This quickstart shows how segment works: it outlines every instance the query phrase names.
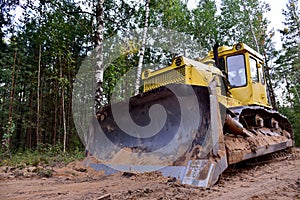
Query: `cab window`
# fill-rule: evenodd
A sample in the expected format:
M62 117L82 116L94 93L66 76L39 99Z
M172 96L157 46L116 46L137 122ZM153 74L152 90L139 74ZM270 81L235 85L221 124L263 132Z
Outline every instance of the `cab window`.
M256 60L250 57L250 70L251 78L253 82L258 82L259 78L258 80L258 71L257 64Z
M263 65L264 64L260 63L261 67L259 68L258 69L259 74L260 78L261 85L262 83L264 85L265 84L265 80L263 71L262 67Z
M228 80L232 88L233 87L238 87L245 86L246 84L246 72L245 63L245 59L243 54L239 54L241 55L236 55L227 57L227 64L228 76Z

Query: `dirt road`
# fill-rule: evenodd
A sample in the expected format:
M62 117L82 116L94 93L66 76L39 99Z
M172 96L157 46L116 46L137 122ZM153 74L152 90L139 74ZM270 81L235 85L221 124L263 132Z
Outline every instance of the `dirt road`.
M82 162L75 162L63 167L56 167L52 168L48 166L41 167L26 167L22 169L3 167L0 170L0 199L4 200L9 199L23 200L28 199L93 199L101 200L114 199L212 199L223 199L221 200L234 199L300 199L300 148L294 148L291 154L286 156L264 162L255 163L251 162L240 166L231 166L225 171L216 185L209 189L202 189L195 187L181 184L172 178L167 178L162 176L158 173L130 174L126 173L124 174L120 173L110 176L103 175L83 166Z

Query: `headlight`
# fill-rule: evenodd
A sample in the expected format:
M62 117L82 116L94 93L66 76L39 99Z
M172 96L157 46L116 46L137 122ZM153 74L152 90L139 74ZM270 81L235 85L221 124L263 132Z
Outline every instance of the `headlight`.
M235 46L236 50L238 50L242 49L242 45L240 44L236 44L236 48Z
M176 66L181 66L182 61L181 57L177 57L179 58L176 58L175 63Z
M149 71L148 70L144 72L144 77L147 78L148 78L149 74Z

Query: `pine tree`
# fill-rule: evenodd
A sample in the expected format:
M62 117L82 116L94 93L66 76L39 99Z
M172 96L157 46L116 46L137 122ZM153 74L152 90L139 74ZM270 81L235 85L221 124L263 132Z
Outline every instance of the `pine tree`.
M299 95L300 87L299 83L300 77L300 22L299 20L300 14L297 1L293 0L289 0L286 9L284 9L282 14L285 16L284 29L280 30L282 42L283 43L282 50L278 59L276 62L278 65L276 69L278 76L281 80L283 80L286 86L287 96L287 101L294 103L300 103Z
M298 1L294 0L289 0L286 6L282 13L285 18L284 25L284 29L280 30L282 42L283 43L282 48L280 55L276 61L276 77L284 86L285 91L284 95L286 100L280 109L282 113L286 115L292 123L294 130L296 145L300 145L300 127L299 123L300 117L300 96L299 98L300 90L300 47L300 13L298 5Z

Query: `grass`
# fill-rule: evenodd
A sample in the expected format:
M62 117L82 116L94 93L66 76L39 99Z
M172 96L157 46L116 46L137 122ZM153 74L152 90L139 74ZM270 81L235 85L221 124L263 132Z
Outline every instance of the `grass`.
M55 147L48 145L41 147L37 150L28 150L16 152L12 152L11 156L2 156L5 155L0 152L0 166L14 166L20 168L27 166L35 166L44 165L55 166L59 164L67 164L75 160L79 160L84 158L84 151L79 149L77 149L73 151L67 152L63 152L60 147L61 146L53 146Z

